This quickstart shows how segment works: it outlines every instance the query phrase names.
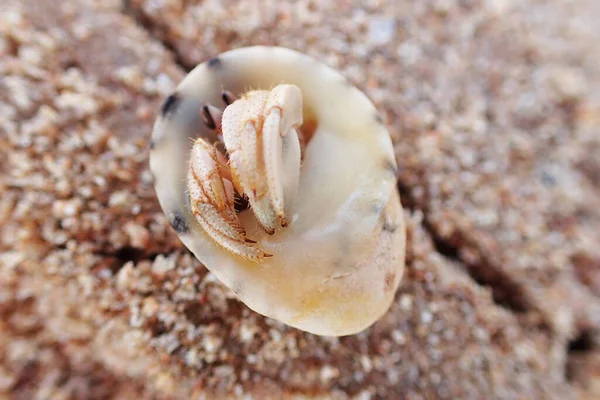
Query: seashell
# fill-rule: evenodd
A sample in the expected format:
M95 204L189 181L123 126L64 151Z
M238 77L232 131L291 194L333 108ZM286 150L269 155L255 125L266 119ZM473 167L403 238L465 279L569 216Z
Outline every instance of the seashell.
M319 335L341 336L360 332L380 318L390 306L403 274L406 234L402 208L396 186L397 168L391 139L384 123L369 99L338 72L306 55L285 48L257 46L232 50L199 65L188 74L163 104L152 134L150 164L160 205L180 239L193 254L252 310L302 330Z

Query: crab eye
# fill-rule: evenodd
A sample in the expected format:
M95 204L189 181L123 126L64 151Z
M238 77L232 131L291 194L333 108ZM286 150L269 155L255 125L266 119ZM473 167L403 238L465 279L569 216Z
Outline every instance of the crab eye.
M404 270L405 232L402 209L396 186L396 164L391 140L385 126L368 98L338 73L309 57L291 50L272 47L250 47L227 52L195 68L166 100L154 128L150 163L160 204L182 241L200 261L253 310L313 334L338 336L356 333L370 326L389 308Z

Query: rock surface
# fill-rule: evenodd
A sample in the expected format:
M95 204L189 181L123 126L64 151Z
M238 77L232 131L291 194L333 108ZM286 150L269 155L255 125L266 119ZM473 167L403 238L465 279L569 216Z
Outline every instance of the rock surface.
M47 398L274 398L542 399L597 398L600 394L600 93L600 4L595 0L530 0L329 2L97 0L3 0L0 18L0 380L0 394L16 399ZM399 188L406 208L409 236L406 274L391 310L375 325L359 335L337 339L319 338L287 327L249 311L182 247L163 216L154 194L147 159L151 127L160 104L190 67L226 49L253 44L279 45L301 50L335 67L369 95L383 113L394 139L400 171Z

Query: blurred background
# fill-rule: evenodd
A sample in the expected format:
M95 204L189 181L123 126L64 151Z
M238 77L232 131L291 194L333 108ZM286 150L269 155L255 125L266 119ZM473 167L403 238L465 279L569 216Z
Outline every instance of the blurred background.
M542 399L600 399L600 4L597 0L253 1L138 0L0 0L0 397L25 399L192 398ZM257 44L284 46L302 51L337 69L371 98L381 112L393 138L399 169L399 188L408 224L407 270L393 306L377 324L356 336L325 339L301 332L251 312L180 244L157 203L148 166L148 147L152 125L162 102L192 67L226 50Z

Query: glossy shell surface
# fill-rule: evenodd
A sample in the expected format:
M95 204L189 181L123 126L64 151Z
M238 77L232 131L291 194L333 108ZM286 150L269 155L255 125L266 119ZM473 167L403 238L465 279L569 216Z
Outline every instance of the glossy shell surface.
M339 336L357 333L371 325L389 308L403 273L406 235L402 209L396 185L397 168L392 143L386 127L374 106L366 96L339 73L312 58L292 50L274 47L249 47L226 52L199 65L188 74L163 104L152 134L150 163L160 204L175 231L187 248L249 307L257 312L313 334ZM250 210L241 211L240 217L249 236L274 257L255 262L235 256L211 240L191 214L185 182L192 142L199 136L214 140L214 132L202 125L199 110L205 104L220 104L223 89L239 95L251 89L269 89L281 83L294 84L302 90L304 123L311 126L311 137L304 151L297 196L292 209L289 226L270 236L261 230Z

